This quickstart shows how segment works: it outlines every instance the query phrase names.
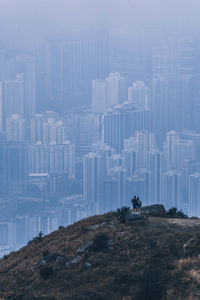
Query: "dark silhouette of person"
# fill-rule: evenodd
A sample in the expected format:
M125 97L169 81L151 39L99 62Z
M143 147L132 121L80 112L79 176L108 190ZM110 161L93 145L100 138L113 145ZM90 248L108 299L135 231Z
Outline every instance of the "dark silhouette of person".
M133 207L133 209L140 208L142 206L142 202L138 196L137 198L136 194L132 200L131 200Z

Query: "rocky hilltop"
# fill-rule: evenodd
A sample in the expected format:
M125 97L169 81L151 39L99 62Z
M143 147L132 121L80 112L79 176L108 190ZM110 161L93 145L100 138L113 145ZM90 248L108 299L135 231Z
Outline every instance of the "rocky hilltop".
M87 218L66 228L61 227L56 231L44 237L38 236L25 247L16 252L11 253L0 260L0 299L19 299L78 300L112 300L157 300L200 299L200 219L175 219L163 217L150 217L146 219L127 220L125 224L120 222L115 213L109 213L104 215Z

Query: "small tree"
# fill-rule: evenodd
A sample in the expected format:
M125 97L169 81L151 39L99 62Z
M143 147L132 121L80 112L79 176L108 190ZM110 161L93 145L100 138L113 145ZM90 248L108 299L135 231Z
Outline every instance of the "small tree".
M42 239L44 234L43 234L41 230L38 235L39 239Z
M122 206L124 207L122 207L118 209L117 210L117 216L118 220L122 223L125 223L126 221L127 215L131 214L130 213L130 207Z
M131 201L133 206L133 209L136 209L141 207L142 206L142 202L139 197L135 196L134 197Z
M93 240L92 250L96 252L102 251L108 249L109 245L108 240L108 236L104 233L100 233L96 235Z

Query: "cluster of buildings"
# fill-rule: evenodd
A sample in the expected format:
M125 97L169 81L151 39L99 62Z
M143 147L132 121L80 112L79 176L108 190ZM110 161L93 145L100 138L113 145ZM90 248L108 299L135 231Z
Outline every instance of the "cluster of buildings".
M130 201L134 195L138 195L145 204L162 203L167 208L175 206L190 216L200 216L200 87L200 46L198 41L185 38L171 38L151 44L133 45L126 52L106 35L99 34L94 37L70 37L64 41L56 40L50 42L31 55L20 54L16 56L8 55L4 49L0 49L0 204L5 214L0 214L0 248L5 249L20 246L41 231L48 233L62 225L67 225L81 218L115 209L124 205L130 205Z

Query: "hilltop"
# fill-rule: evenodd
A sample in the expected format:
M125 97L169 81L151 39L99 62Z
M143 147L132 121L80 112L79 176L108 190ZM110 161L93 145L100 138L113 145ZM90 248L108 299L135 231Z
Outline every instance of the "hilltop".
M170 219L162 217L150 217L146 220L129 221L125 224L120 223L113 212L104 215L96 216L83 220L65 228L61 227L56 231L44 237L39 237L18 251L12 253L0 260L0 299L15 299L22 300L26 299L71 300L118 300L157 300L200 299L200 219Z

